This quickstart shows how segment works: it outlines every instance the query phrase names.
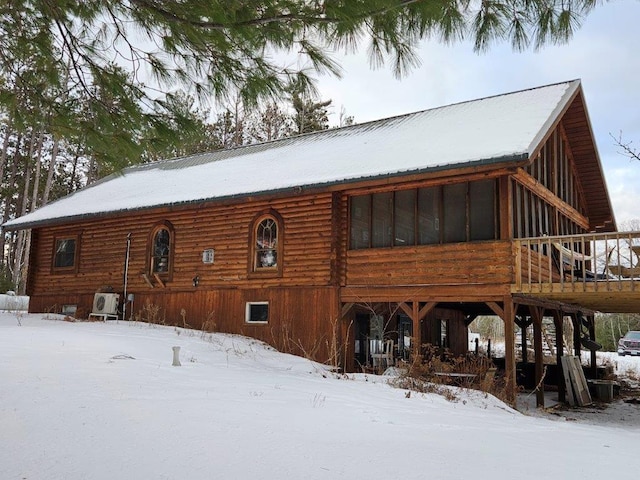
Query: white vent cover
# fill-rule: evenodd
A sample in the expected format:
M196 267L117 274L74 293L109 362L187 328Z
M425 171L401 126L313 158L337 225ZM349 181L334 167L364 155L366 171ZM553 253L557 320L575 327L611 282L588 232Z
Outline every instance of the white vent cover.
M202 257L202 262L205 264L213 264L214 262L214 250L212 249L205 249L207 250L203 250Z
M119 294L113 293L95 293L94 299L92 313L97 314L102 314L115 315L117 314L119 299Z

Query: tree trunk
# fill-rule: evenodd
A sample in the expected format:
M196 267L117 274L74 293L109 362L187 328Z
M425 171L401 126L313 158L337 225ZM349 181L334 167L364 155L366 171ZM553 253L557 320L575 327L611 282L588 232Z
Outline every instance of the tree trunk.
M4 173L6 165L7 158L7 154L11 132L11 122L9 121L5 128L2 150L0 153L0 184L4 177Z
M52 186L53 179L55 172L57 157L59 149L59 140L54 134L54 141L52 149L51 158L48 171L47 178L43 194L42 201L43 206L48 203L51 190ZM74 172L75 170L75 164L74 166Z
M39 191L40 178L41 174L42 152L44 133L41 131L38 137L38 141L37 156L35 159L35 174L34 179L33 194L32 194L30 211L34 211L37 207L38 203Z
M18 208L17 203L13 203L14 195L15 191L11 189L15 188L16 182L18 153L16 153L7 183L7 192L3 200L4 209L2 219L2 223L4 223L9 219L12 212L17 212ZM6 265L10 265L9 257L5 260L4 254L7 240L5 235L0 235L0 251L3 252L3 261ZM13 233L10 237L11 241L8 243L12 246L15 235ZM22 140L21 136L19 134L16 145L19 146Z
M27 235L25 230L20 230L17 237L13 261L13 265L11 265L12 277L12 281L18 292L22 283L22 277L24 250L26 245ZM29 200L29 195L31 179L30 170L35 141L35 131L32 130L28 155L25 158L25 181L22 195L22 199L20 211L18 217L22 216L26 213Z

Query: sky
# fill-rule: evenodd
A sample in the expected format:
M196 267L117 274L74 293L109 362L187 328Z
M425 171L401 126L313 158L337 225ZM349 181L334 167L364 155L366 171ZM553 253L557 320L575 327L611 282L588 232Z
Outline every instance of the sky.
M475 390L432 386L443 394L411 392L388 384L400 380L396 375L332 374L327 367L303 358L278 352L253 338L126 321L92 322L62 322L63 316L0 312L0 478L4 480L127 480L292 479L319 480L356 479L451 480L463 478L538 480L543 475L568 480L626 478L640 442L640 406L618 399L604 406L544 411L530 406L536 395L519 395L517 412L494 397ZM614 357L618 375L638 378L639 357ZM180 366L173 366L173 350L179 346ZM548 392L550 405L557 392ZM543 470L533 463L544 462Z
M568 45L548 46L539 51L513 52L508 44L495 44L487 53L475 54L469 42L450 46L443 45L435 40L421 44L419 52L422 64L400 80L394 77L389 66L373 71L369 66L365 47L357 54L334 56L343 66L343 78L320 77L318 85L321 98L333 100L333 111L329 122L337 125L341 108L358 123L427 109L464 101L575 79L581 79L589 115L619 229L623 230L626 224L640 218L640 163L621 155L611 136L620 136L640 151L640 37L637 31L637 24L640 17L640 0L614 1L598 6L585 20Z

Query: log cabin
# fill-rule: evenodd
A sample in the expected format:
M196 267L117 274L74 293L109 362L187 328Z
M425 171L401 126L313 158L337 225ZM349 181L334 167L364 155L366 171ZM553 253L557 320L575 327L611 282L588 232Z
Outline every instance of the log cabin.
M515 329L534 325L535 381L542 379L541 330L543 318L552 318L561 344L563 319L572 320L577 354L584 329L594 341L594 312L640 312L640 279L597 273L602 264L595 255L616 245L618 258L636 239L616 231L616 224L579 79L306 135L131 167L55 202L6 223L4 230L30 229L31 241L27 288L32 312L74 312L81 318L107 310L105 317L145 320L253 336L286 351L341 365L348 372L370 364L374 342L392 341L395 357L405 358L412 345L432 344L459 354L468 351L468 324L479 315L497 315L504 321L505 343L504 370L512 396L516 382ZM564 349L557 348L558 366Z

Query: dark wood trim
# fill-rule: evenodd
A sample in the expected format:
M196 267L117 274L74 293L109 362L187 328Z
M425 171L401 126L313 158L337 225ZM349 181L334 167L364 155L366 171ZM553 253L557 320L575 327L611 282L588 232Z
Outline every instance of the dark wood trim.
M589 231L589 219L580 213L570 205L562 200L522 169L518 169L518 172L512 177L518 182L537 196L555 208L559 212L584 229Z
M355 305L355 303L351 302L347 303L344 303L341 308L341 312L340 314L341 318L344 318L351 310Z

